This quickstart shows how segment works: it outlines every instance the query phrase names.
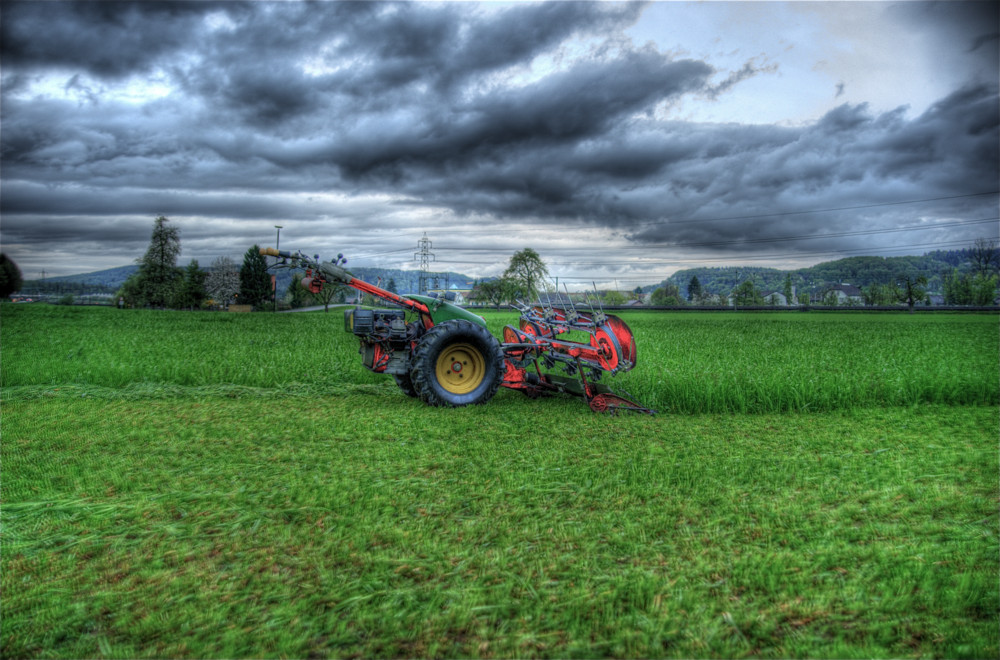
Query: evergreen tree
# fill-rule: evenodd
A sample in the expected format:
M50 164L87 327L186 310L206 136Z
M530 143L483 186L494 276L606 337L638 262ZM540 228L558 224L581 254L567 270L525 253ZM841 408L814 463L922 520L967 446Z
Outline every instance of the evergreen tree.
M786 275L782 292L785 297L787 304L792 305L795 301L793 300L791 275L790 273Z
M199 308L208 296L205 287L207 273L200 269L197 260L192 260L184 271L183 277L177 287L174 299L174 307L180 309L186 308L191 309Z
M20 290L23 284L23 280L21 272L16 263L5 254L0 253L0 298L8 298L14 293Z
M396 282L394 278L390 278L386 286L386 290L392 293L398 293Z
M155 307L164 308L172 301L176 284L181 275L181 271L175 264L180 251L180 230L176 227L168 226L168 218L160 216L155 219L150 244L144 256L138 260L139 269L136 275L135 289L140 303Z
M239 273L240 285L238 303L251 305L256 309L262 308L270 301L271 293L271 278L267 270L266 260L259 252L259 245L254 245L245 253L243 264Z
M698 300L702 295L702 286L696 275L691 277L688 286L688 301L691 302Z
M746 279L733 290L733 298L735 306L750 306L763 304L763 298L760 291L756 288L752 280Z

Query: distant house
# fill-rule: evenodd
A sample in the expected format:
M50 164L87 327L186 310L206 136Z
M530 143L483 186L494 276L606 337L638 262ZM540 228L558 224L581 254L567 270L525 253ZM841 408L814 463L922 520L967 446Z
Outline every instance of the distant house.
M823 304L825 301L834 300L836 305L859 305L863 304L863 295L861 289L849 284L835 284L824 286L812 301L818 304Z
M784 293L777 291L770 291L763 295L764 304L775 306L788 306L788 301Z

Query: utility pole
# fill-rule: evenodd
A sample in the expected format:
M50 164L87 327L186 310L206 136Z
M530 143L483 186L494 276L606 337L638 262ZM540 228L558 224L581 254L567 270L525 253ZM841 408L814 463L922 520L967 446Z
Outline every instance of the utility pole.
M435 255L431 253L432 243L427 237L425 231L423 237L418 240L418 252L414 253L414 260L417 260L419 255L420 271L418 289L418 293L425 294L427 289L428 270L429 262L435 260Z
M276 275L272 275L272 285L273 307L273 311L276 312L277 306L276 283ZM275 250L279 249L280 245L280 230L284 226L275 225L277 232L276 239L276 243Z

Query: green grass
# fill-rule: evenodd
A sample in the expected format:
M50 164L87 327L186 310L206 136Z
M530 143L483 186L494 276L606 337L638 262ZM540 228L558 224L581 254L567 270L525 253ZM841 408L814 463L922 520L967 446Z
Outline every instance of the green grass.
M986 382L997 373L996 361L965 369L914 356L900 368L911 377L921 363L947 381L952 405L923 401L931 387L906 405L863 405L816 388L816 405L767 408L747 395L749 415L728 404L704 413L676 391L653 387L645 393L688 414L596 416L579 400L560 396L536 401L502 389L489 405L450 410L427 408L361 367L337 316L149 313L2 306L2 486L2 656L12 657L996 657L998 650L998 410ZM721 370L714 385L699 384L697 374L722 368L724 347L749 371L748 340L799 333L792 350L816 345L833 328L858 342L880 327L884 354L907 355L891 342L914 340L937 352L944 338L967 338L948 358L985 359L996 352L996 317L813 316L783 318L635 315L626 317L639 337L640 366L625 377L634 393L654 369L666 369L695 390L746 378L784 398L784 382L763 373L774 367L802 379L778 344L755 378ZM718 342L737 336L718 351L681 347L691 337ZM878 361L851 362L855 379ZM854 379L821 375L827 386Z
M629 313L624 315L637 337L638 367L607 382L626 391L648 406L669 413L828 411L853 407L902 406L926 403L996 405L1000 400L1000 334L997 315L819 314ZM211 314L6 305L3 310L4 357L0 385L7 387L59 384L95 385L116 388L146 383L190 387L211 387L221 384L259 388L311 388L322 394L347 384L379 384L386 377L369 373L361 366L355 337L343 331L342 314ZM501 336L503 325L516 322L516 314L491 312L486 315L493 334Z

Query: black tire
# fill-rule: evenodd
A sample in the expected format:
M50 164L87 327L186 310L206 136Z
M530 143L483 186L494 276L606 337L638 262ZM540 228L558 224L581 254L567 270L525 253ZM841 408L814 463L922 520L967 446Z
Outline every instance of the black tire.
M435 326L426 332L418 343L410 375L415 391L422 400L429 405L452 407L486 403L494 396L501 382L504 372L504 357L498 341L484 327L465 320L453 320Z
M415 389L409 374L395 374L393 377L397 385L405 395L416 398L418 395Z

